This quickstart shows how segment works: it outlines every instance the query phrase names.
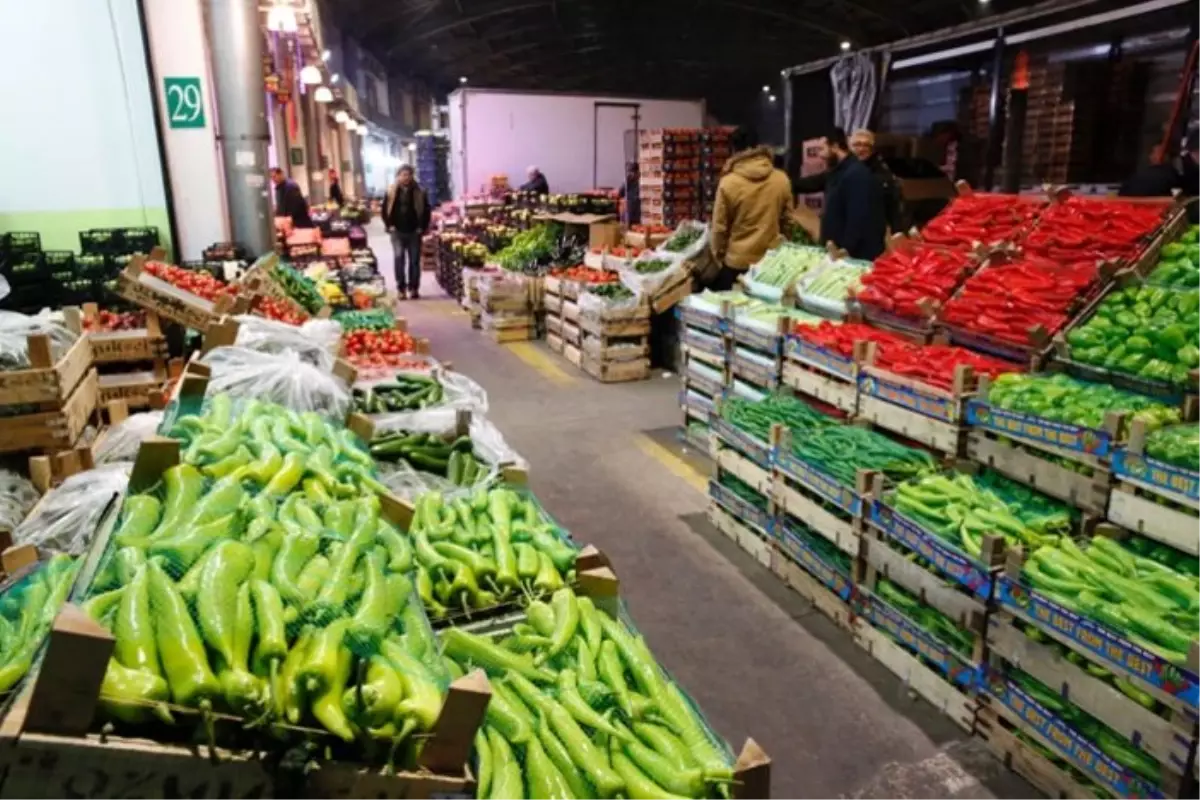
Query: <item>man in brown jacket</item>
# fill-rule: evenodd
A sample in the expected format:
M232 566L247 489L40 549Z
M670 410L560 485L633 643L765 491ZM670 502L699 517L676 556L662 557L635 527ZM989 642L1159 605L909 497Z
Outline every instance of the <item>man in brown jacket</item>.
M772 150L768 147L757 147L757 138L751 129L742 127L733 132L731 139L735 152L726 163L718 186L712 218L710 243L713 255L722 266L710 288L720 291L732 288L737 278L763 257L766 251L778 243L785 221L793 208L790 181L784 172L774 167Z

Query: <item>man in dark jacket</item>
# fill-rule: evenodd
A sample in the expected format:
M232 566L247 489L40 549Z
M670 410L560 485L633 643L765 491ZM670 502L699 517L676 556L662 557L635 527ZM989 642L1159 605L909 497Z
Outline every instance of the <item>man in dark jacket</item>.
M1200 189L1200 129L1189 131L1178 168L1172 160L1161 163L1151 163L1137 171L1121 185L1119 192L1120 196L1137 197L1159 197L1172 195L1177 188L1184 197L1195 197ZM1189 222L1195 224L1197 220L1197 203L1188 205Z
M527 170L527 183L520 185L520 191L527 192L533 192L539 195L549 195L548 181L537 166L530 166Z
M823 190L825 195L821 220L820 237L822 245L830 242L847 251L850 257L865 260L872 260L883 252L887 225L882 187L871 171L850 152L845 132L836 127L825 138L822 152L829 170L818 175L794 179L792 183L793 193L811 193Z
M382 216L387 230L391 236L394 258L394 269L399 297L418 299L421 279L420 261L422 237L429 227L431 216L431 209L426 195L413 178L413 168L404 164L398 171L396 182L388 189ZM407 272L404 263L407 256Z
M275 186L275 215L290 217L295 228L310 228L315 227L310 217L308 204L297 184L286 177L282 169L274 167L271 171L271 179Z
M849 143L851 152L868 167L879 183L884 204L884 213L888 228L891 233L903 232L908 229L907 215L899 182L881 155L875 151L875 137L872 131L865 129L858 129L850 137Z

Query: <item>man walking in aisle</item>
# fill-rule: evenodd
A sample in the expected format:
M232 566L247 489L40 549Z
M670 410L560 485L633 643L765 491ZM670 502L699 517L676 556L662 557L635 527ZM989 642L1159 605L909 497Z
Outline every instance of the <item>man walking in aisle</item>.
M811 193L819 179L825 194L820 231L821 244L832 242L846 251L850 257L863 260L872 260L883 252L887 225L882 186L866 165L850 152L845 132L835 127L824 139L822 154L829 169L825 173L792 181L792 187L799 193Z
M751 129L743 127L734 131L730 138L734 153L725 164L717 190L712 217L710 245L713 257L722 266L709 287L720 292L732 288L737 278L763 257L767 250L776 245L793 207L789 181L785 173L774 167L772 148L759 146L756 135Z
M400 167L395 183L388 189L382 216L387 230L391 237L394 259L394 269L399 297L419 299L421 275L420 262L422 236L429 227L431 212L427 196L414 179L412 167L406 164ZM407 272L404 266L407 257Z

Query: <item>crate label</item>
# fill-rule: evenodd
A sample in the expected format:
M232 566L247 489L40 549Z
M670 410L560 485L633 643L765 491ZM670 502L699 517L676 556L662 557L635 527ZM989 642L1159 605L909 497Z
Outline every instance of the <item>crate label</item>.
M865 607L865 616L872 626L892 635L900 644L929 663L955 686L965 689L973 688L976 681L976 669L967 664L955 653L898 610L878 597L871 595Z
M1097 782L1104 789L1116 797L1161 798L1165 796L1160 790L1114 760L1088 739L996 670L984 668L986 687L989 694L1001 703L1053 747L1065 760Z
M951 423L958 422L959 411L957 401L947 397L900 384L870 373L861 373L858 382L859 393L872 396L884 401L935 419Z
M1108 456L1112 448L1112 436L1106 431L1072 425L1018 412L998 408L976 400L970 400L967 405L967 424L992 430L1003 435L1015 436L1052 446L1101 458Z
M738 520L754 527L767 536L773 536L773 527L770 523L770 518L766 512L755 507L735 494L726 487L714 481L709 481L709 496Z
M724 359L725 355L725 343L721 338L690 328L685 329L680 343L696 350Z
M735 322L731 327L732 334L736 342L766 352L774 356L779 356L783 349L783 336L777 332L768 332L744 325L740 325Z
M779 385L780 377L774 370L752 359L735 355L732 364L734 374L755 385L773 390Z
M198 297L194 303L159 290L140 281L123 274L118 277L118 294L135 304L142 305L175 322L203 332L216 320L216 316L211 310L212 304Z
M970 558L940 538L880 500L875 500L870 507L870 520L889 536L930 562L940 572L986 602L991 595L992 579L990 572L984 565Z
M781 542L785 551L793 560L846 603L851 602L855 587L847 575L838 568L826 561L785 523L782 528Z
M1072 641L1104 665L1120 672L1131 674L1171 696L1177 698L1194 711L1200 703L1200 679L1194 674L1136 645L1110 629L1049 600L1026 586L1010 578L1001 576L998 587L1000 605Z
M803 363L811 367L851 382L856 379L856 369L853 361L811 343L804 339L797 336L789 336L786 341L785 352L789 358Z
M725 322L718 314L681 304L678 308L678 318L687 325L706 330L718 334L724 331Z
M1127 478L1183 496L1194 501L1200 501L1200 474L1155 459L1132 453L1124 448L1118 448L1113 451L1112 462L1112 471L1119 478Z
M713 434L721 441L741 452L761 468L769 470L771 468L770 459L771 448L767 443L757 439L732 425L723 418L716 418L711 425Z
M790 478L816 494L829 501L853 516L858 515L862 509L862 500L851 490L843 486L829 475L788 453L776 450L776 465Z

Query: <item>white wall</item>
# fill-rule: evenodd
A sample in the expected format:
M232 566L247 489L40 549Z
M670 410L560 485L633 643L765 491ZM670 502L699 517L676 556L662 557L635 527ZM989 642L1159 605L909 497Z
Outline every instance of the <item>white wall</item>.
M77 231L101 220L115 220L117 225L155 225L166 240L164 194L135 0L0 0L4 45L0 50L0 107L5 110L0 139L0 230L39 229L47 246L78 248Z
M524 183L527 166L537 165L546 176L552 192L569 193L593 188L593 169L595 153L595 103L640 103L639 129L671 127L703 127L703 102L587 96L498 92L464 89L450 95L452 165L455 195L477 193L488 184L491 175L505 173L513 187ZM457 115L454 106L465 101L465 112Z
M202 14L202 0L144 0L156 82L154 89L158 96L179 238L177 250L183 260L199 259L203 249L214 243L230 239L221 161L216 139L216 106ZM206 119L206 127L193 129L171 129L167 123L168 106L164 94L163 78L200 76ZM107 0L77 0L102 6Z

